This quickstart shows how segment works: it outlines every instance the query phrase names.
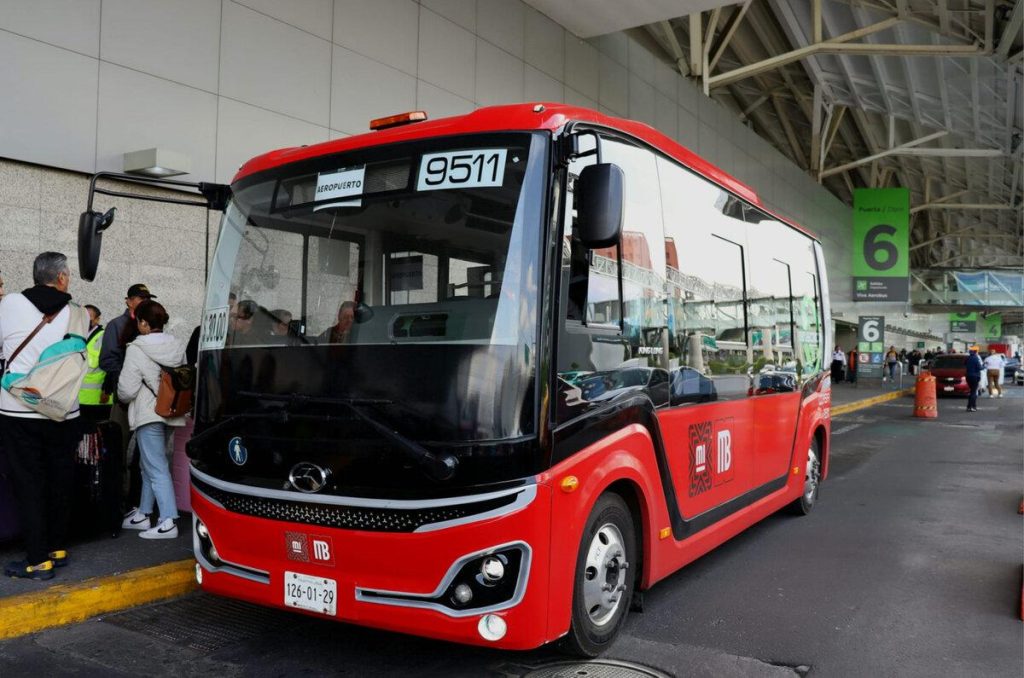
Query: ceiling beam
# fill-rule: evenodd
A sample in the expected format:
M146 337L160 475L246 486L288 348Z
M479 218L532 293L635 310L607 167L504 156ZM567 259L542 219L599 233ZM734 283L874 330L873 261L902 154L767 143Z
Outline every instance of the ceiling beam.
M846 54L892 56L956 56L960 57L985 55L984 49L977 44L963 45L851 43L850 41L887 29L902 20L898 17L892 17L825 41L805 46L752 63L709 78L709 86L713 88L733 83L759 73L780 67L816 54Z
M742 4L737 7L733 14L727 22L722 34L712 50L708 65L708 73L711 73L724 53L740 23L750 7L752 0L746 0Z
M1024 2L1018 0L1015 5L1011 15L1004 27L999 43L995 51L996 57L1001 60L1005 60L1009 57L1009 52L1017 36L1020 35L1021 30L1024 25Z
M961 190L951 194L932 199L926 194L926 201L924 205L921 205L911 208L910 213L913 214L926 209L930 205L940 204L956 198L966 194L967 190Z
M658 24L661 29L664 40L668 46L668 50L673 58L680 73L685 77L690 75L689 67L682 49L674 30L669 21L662 21ZM657 34L651 29L652 35L658 40Z
M969 157L984 158L1001 157L1006 154L1000 149L968 148L912 148L895 153L892 155L930 157Z
M822 178L845 171L849 169L875 161L888 156L896 155L901 151L945 136L948 132L944 131L940 131L912 140L900 145L874 154L870 156L835 167L824 170L820 173Z
M703 59L701 14L699 12L689 15L689 32L690 50L689 69L692 76L700 76Z
M834 46L843 42L858 39L872 33L887 29L900 20L894 17L836 37L822 43L815 43L773 56L763 60L737 68L709 79L709 83L712 88L732 83L762 72L775 69L814 54L820 52L824 46Z
M933 203L917 206L914 210L931 209L960 210L991 210L995 211L1004 210L1011 210L1015 208L1011 205L993 203L973 203L969 204L947 203Z

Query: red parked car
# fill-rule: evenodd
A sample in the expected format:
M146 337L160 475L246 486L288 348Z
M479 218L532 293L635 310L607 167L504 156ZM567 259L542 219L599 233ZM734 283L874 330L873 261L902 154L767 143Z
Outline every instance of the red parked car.
M936 381L936 395L961 395L965 396L969 394L969 389L966 378L966 368L967 354L940 355L931 362L931 372Z

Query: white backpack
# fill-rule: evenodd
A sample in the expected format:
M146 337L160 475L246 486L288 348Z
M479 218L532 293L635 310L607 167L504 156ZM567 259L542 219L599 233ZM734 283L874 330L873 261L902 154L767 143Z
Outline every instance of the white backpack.
M69 303L70 318L68 332L63 339L46 348L35 365L25 374L6 372L0 381L0 385L25 406L55 421L62 421L78 407L79 392L88 367L86 344L89 321L85 308ZM35 336L46 325L56 317L57 313L43 317L39 324L13 352L6 365L11 366L18 354Z

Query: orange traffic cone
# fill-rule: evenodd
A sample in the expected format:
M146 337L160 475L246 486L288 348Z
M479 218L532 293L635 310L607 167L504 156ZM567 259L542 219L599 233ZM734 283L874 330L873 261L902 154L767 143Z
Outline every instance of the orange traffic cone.
M916 383L914 416L922 418L937 418L936 379L927 371L922 371L918 376Z

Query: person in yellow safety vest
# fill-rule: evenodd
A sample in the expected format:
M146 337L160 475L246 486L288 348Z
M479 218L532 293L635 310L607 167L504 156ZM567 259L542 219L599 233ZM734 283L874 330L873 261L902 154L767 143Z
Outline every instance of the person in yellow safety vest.
M104 328L101 322L101 312L95 305L85 304L90 320L89 334L86 346L88 370L84 378L79 394L80 412L83 417L94 422L104 421L109 418L111 403L109 394L103 393L102 387L106 374L99 366L99 360L104 332Z

